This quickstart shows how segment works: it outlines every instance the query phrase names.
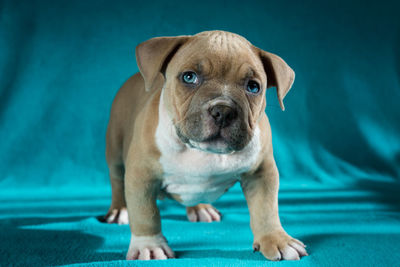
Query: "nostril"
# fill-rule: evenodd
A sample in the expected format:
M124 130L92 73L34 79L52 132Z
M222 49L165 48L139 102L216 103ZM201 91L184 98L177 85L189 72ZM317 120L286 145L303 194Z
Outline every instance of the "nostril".
M216 120L221 119L221 115L220 111L219 111L215 109L213 109L211 113L212 117Z
M235 119L237 115L236 111L232 108L228 106L224 105L217 105L212 107L209 111L210 114L213 118L216 124L222 127L226 127L227 126Z

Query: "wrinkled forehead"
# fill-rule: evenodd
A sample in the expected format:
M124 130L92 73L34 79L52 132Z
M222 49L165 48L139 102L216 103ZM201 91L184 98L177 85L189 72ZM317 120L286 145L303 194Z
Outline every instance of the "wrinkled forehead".
M220 32L209 34L207 32L193 36L192 40L191 40L180 49L176 55L177 60L172 60L176 63L175 66L179 71L192 70L207 75L223 75L231 72L249 76L262 75L263 71L263 67L259 58L254 52L250 43L242 37L231 33Z
M204 44L209 50L217 50L224 51L227 53L237 53L250 48L250 43L246 39L241 36L232 33L219 31L214 31L212 32L205 32L195 35L193 39L196 42Z

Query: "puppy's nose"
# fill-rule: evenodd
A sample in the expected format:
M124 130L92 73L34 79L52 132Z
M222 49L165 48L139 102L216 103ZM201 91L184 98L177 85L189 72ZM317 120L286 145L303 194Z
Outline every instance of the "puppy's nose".
M235 109L226 105L217 104L209 109L210 114L213 118L216 124L222 128L229 126L233 120L237 118L237 113Z

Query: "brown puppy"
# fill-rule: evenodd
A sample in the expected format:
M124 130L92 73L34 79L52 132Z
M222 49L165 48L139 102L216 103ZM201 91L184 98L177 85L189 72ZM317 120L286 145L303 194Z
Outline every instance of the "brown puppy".
M219 212L209 204L199 204L213 202L235 183L240 180L250 211L251 226L254 236L254 250L260 250L265 257L271 260L296 260L307 254L302 242L289 236L282 227L278 215L278 198L279 176L273 155L269 122L264 110L266 106L265 92L268 87L276 86L281 108L284 109L283 100L294 80L294 72L280 57L256 48L241 36L223 31L209 31L190 36L152 38L136 47L136 57L140 72L131 77L119 91L113 103L107 134L106 156L112 185L112 203L106 218L107 222L128 223L128 216L132 235L127 259L164 259L175 257L161 231L160 215L156 203L157 197L171 197L186 206L189 221L220 221Z

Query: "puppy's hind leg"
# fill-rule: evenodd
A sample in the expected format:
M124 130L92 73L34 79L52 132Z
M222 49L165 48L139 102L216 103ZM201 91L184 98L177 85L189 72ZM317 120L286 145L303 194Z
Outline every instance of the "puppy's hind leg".
M210 204L198 204L198 205L186 208L187 217L189 221L194 222L207 222L220 221L221 219L221 213L214 207Z
M127 224L129 223L128 218L128 213L127 211L124 190L124 168L122 164L117 164L109 166L110 172L110 178L112 189L112 200L111 205L108 212L104 217L103 221L109 223Z

